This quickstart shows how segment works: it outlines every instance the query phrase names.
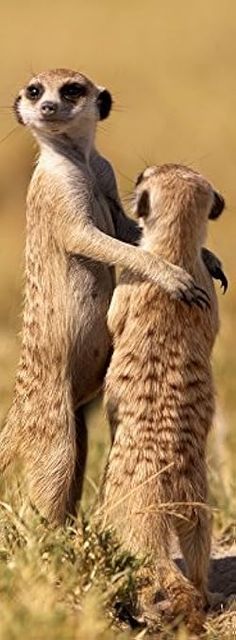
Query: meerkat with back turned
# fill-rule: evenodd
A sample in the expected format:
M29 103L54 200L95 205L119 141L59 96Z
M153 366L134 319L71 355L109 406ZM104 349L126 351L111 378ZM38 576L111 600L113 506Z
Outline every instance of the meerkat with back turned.
M101 157L94 147L94 138L97 121L108 116L112 101L109 91L100 89L78 72L58 69L39 74L20 92L14 105L18 120L32 131L40 147L39 159L30 185L27 202L26 279L22 350L16 381L13 403L6 425L0 436L0 469L6 467L17 453L25 461L28 471L30 499L51 522L63 521L67 510L73 512L76 499L81 493L86 457L86 429L81 406L100 389L108 362L111 344L106 324L106 315L114 285L113 265L125 266L145 277L151 277L171 295L195 302L207 301L204 293L196 287L191 276L176 266L172 266L125 242L137 243L139 232L136 223L125 216L121 206L112 169L108 161Z
M149 586L141 593L140 601L144 611L153 603L157 589L161 588L169 600L171 612L182 613L193 624L200 624L203 607L209 598L207 585L211 538L210 518L207 510L206 443L214 412L214 390L210 358L219 323L217 300L213 284L202 259L201 247L205 239L208 218L217 218L224 206L224 200L200 174L180 165L164 165L146 169L136 183L136 211L142 222L143 231L142 248L186 269L208 291L210 306L203 312L196 307L187 309L181 302L171 300L156 284L145 282L129 272L124 272L114 293L108 315L108 325L113 338L114 350L105 383L105 403L112 432L113 442L107 464L101 498L102 507L100 513L104 526L111 525L115 528L119 539L127 549L140 554L150 554L151 564ZM187 565L189 580L182 575L170 557L170 533L175 530Z

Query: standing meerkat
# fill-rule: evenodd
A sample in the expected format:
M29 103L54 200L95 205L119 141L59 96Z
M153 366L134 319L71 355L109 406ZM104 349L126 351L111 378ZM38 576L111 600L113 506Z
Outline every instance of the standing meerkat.
M36 75L20 92L15 102L15 111L19 122L29 128L39 144L39 157L31 182L27 199L26 268L25 302L23 320L22 351L16 379L13 403L0 438L0 470L4 469L16 454L24 461L31 500L50 522L62 522L67 511L74 513L76 499L80 497L87 451L86 429L81 408L101 387L108 362L111 345L106 323L106 316L114 285L114 265L124 266L160 284L170 295L190 302L205 303L208 297L196 286L191 276L183 270L124 242L137 242L139 232L136 223L125 217L120 204L113 172L108 162L98 154L94 146L94 140L97 121L108 117L112 102L109 92L96 86L81 74L70 70L56 69Z
M108 315L108 324L113 340L114 350L106 378L105 403L113 437L113 443L108 460L101 497L102 526L113 525L123 546L133 552L150 556L151 564L148 587L141 593L140 602L144 612L154 603L156 591L162 589L174 614L183 614L193 626L201 622L203 608L209 598L207 587L209 558L211 545L211 528L207 503L206 443L214 412L214 390L210 358L219 324L217 300L212 280L203 262L201 248L206 236L208 218L217 218L224 206L223 199L202 176L187 167L172 164L147 169L139 176L136 187L136 210L143 227L142 249L185 268L208 293L211 305L203 312L195 306L188 309L179 301L171 300L161 288L125 271L114 293ZM178 570L170 555L170 535L173 530L177 534L188 572L188 579Z

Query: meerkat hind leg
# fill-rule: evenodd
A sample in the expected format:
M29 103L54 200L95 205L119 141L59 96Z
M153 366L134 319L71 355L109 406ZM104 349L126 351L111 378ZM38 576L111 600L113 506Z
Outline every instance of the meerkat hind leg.
M157 620L162 614L172 620L179 617L185 621L189 628L194 629L198 629L202 628L204 619L203 602L201 595L191 582L184 576L170 556L170 530L167 522L163 517L163 521L158 525L155 532L156 539L159 541L156 550L152 565L149 574L145 569L142 577L142 567L141 570L141 585L138 595L138 607L143 619L152 625L155 613ZM159 592L164 598L158 601Z
M20 426L21 424L18 413L16 403L13 404L9 412L6 424L3 427L0 432L0 473L4 473L7 468L14 462L18 461L20 458L20 451L21 447L22 435Z
M201 595L183 574L179 570L173 561L167 556L163 556L162 561L158 560L156 567L156 579L143 587L138 595L138 609L140 614L139 620L152 627L155 622L160 622L162 616L167 620L174 621L175 619L185 622L189 629L197 631L202 629L205 618L202 599Z
M64 524L66 518L70 495L71 487L73 482L76 463L75 428L71 424L66 433L57 432L45 448L43 440L35 445L35 455L33 454L27 464L27 476L29 480L29 493L31 504L35 506L42 516L46 518L48 522L54 525L60 524Z
M194 508L194 516L190 519L180 519L176 518L175 526L179 541L181 550L183 554L187 569L187 574L189 579L197 590L202 594L204 606L214 608L224 601L224 595L221 593L211 593L208 589L208 574L211 545L211 517L209 513L205 508Z

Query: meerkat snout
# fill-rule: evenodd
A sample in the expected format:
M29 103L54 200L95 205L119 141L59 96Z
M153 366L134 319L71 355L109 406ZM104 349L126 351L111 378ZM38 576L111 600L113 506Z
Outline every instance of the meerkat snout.
M58 104L55 102L50 101L46 101L42 103L40 109L42 114L44 118L50 118L54 117L57 112L58 108Z

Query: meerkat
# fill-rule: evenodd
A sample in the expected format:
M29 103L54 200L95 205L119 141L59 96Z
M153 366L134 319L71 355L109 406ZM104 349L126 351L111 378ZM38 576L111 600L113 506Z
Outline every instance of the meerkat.
M126 218L121 206L112 169L108 161L101 157L95 148L94 141L97 121L108 117L113 99L108 91L100 88L80 73L60 68L36 75L20 92L15 101L15 111L18 121L30 129L39 146L39 157L31 182L27 198L26 276L21 355L17 374L12 406L0 438L0 469L7 467L16 454L23 460L29 484L30 499L50 522L63 522L67 511L74 513L76 501L81 495L87 450L87 435L82 406L101 389L111 349L111 342L106 323L106 316L115 283L114 264L126 267L160 284L172 296L205 305L208 296L196 286L191 276L176 265L171 265L126 242L137 243L139 231L136 223Z
M203 608L209 600L207 584L211 541L211 527L207 499L206 444L214 412L214 388L210 358L219 325L217 300L213 283L203 261L201 248L206 236L208 218L217 218L223 209L224 201L203 176L184 166L171 164L146 169L138 178L135 192L136 212L142 227L141 249L185 268L209 294L210 306L203 312L196 306L187 309L181 301L171 300L161 288L125 270L113 295L108 315L108 326L112 336L114 349L105 383L105 404L112 434L113 441L106 468L98 513L103 527L112 526L121 542L129 551L151 557L148 586L140 593L139 604L144 613L152 606L158 589L163 591L173 614L183 614L192 625L201 624ZM173 531L177 534L188 572L188 579L179 571L170 556L170 535Z

